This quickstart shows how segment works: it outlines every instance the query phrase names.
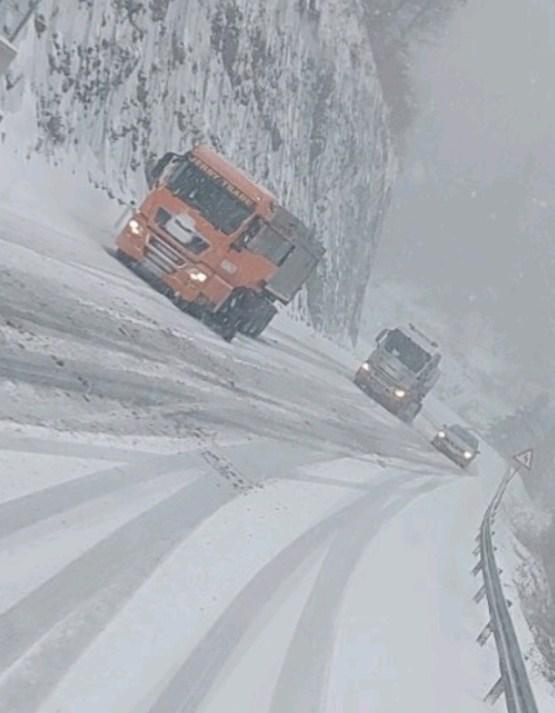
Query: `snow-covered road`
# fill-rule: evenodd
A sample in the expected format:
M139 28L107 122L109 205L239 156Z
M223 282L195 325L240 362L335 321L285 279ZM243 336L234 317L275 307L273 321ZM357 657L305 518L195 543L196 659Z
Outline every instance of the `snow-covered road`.
M404 426L365 398L351 383L356 357L286 318L259 341L239 338L229 345L156 294L106 254L107 230L3 211L0 220L0 551L0 712L95 713L257 712L280 713L399 711L471 713L486 710L480 699L495 673L495 656L474 644L486 612L473 604L472 554L474 536L484 509L478 470L463 475L429 447L425 418L417 430ZM483 460L495 478L504 466L491 455Z

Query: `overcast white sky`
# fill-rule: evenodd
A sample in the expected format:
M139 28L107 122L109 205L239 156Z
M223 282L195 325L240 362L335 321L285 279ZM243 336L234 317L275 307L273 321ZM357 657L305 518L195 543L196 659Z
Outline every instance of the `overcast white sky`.
M376 278L384 276L416 283L427 290L431 301L439 301L453 320L482 320L484 328L500 334L499 341L523 367L541 371L542 378L555 384L555 316L554 304L555 253L555 4L548 0L470 0L466 8L455 15L435 46L421 49L413 64L421 112L408 139L403 171L397 185L376 271Z

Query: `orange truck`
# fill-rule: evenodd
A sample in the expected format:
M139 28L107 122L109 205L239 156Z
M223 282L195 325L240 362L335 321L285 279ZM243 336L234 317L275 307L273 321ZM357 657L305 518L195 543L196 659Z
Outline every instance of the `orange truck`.
M290 302L316 267L325 252L301 221L279 204L275 197L207 146L197 146L184 155L167 153L155 165L148 178L150 192L117 237L117 257L171 299L184 311L203 319L229 340L238 332L254 337L260 335L277 312L276 303L286 304Z

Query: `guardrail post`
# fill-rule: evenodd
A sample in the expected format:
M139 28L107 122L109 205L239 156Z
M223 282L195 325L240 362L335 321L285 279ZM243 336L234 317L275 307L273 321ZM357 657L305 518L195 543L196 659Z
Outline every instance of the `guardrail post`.
M504 678L500 677L484 698L484 702L494 705L504 692L504 686L503 679Z
M477 642L483 647L493 632L491 622L488 623L484 628L477 638Z

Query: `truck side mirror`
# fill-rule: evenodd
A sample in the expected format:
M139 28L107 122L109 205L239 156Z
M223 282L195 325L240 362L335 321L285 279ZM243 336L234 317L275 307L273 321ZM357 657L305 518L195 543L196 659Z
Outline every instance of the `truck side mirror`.
M254 237L260 232L261 224L261 219L257 216L251 221L250 221L246 228L234 242L230 245L230 249L240 253Z
M376 338L376 343L379 344L385 336L387 334L388 330L386 329L382 329Z
M167 152L149 170L147 168L146 174L147 184L150 190L155 185L168 165L168 164L178 155L172 152Z

